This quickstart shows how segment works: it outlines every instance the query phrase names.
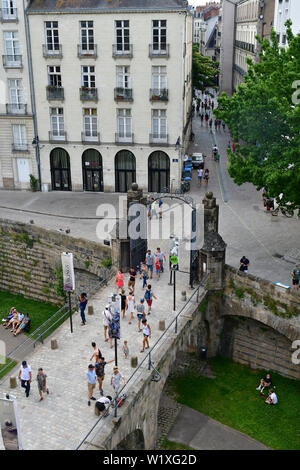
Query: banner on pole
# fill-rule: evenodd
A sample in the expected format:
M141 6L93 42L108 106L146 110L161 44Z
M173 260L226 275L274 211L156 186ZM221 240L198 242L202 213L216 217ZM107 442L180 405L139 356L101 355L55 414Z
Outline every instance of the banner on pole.
M68 292L76 290L75 289L75 278L73 262L73 255L74 254L65 252L61 255L63 274L63 280L64 290Z
M8 395L3 394L3 398L0 398L0 423L1 431L0 448L7 450L22 450L19 422L18 423L17 403L16 398Z

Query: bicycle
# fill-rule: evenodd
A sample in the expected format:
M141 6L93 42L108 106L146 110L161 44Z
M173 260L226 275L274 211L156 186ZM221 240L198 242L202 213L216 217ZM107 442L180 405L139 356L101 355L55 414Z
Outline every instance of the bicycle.
M271 212L272 216L278 216L279 212L281 212L284 216L288 218L292 218L293 216L294 215L290 213L286 207L282 206L278 206L273 210Z

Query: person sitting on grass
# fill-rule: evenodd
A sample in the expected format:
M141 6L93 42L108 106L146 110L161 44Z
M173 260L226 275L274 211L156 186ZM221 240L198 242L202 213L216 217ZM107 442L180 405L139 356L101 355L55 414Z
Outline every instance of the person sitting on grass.
M17 314L17 311L15 307L12 307L10 310L10 312L6 319L2 319L3 325L3 326L7 326L8 322L13 319L14 315L16 318Z
M13 332L17 330L21 323L24 318L24 315L22 311L20 311L19 313L18 311L17 317L12 323L12 329L9 331Z
M12 316L3 326L7 329L11 328L13 323L17 320L18 314L17 310L15 310Z
M260 381L260 385L255 389L258 390L259 390L263 396L263 391L265 387L269 387L272 386L272 380L270 374L268 374L270 373L266 374L265 378L262 378Z
M270 405L274 405L278 403L278 399L276 394L273 389L270 389L267 399L266 398L265 403Z
M25 317L24 317L19 326L14 333L14 336L16 336L23 331L30 321L29 315L30 314L26 313Z

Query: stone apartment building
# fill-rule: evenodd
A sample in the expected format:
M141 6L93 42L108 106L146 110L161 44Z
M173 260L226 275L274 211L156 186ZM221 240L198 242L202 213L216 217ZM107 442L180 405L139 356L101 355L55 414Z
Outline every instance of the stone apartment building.
M38 133L40 147L41 177L43 189L70 191L108 191L127 192L132 182L136 181L142 189L159 192L166 187L178 188L181 180L182 158L189 140L191 127L193 16L185 0L31 0L27 10L30 35Z
M32 145L34 134L34 127L28 64L28 52L26 40L24 14L24 0L0 0L0 49L1 53L0 74L0 188L9 189L25 189L29 187L29 175L38 176L37 171L35 149Z
M277 34L278 39L280 47L287 47L287 42L286 29L285 24L288 19L292 19L292 30L294 34L298 34L300 31L300 4L299 0L275 0L274 28Z

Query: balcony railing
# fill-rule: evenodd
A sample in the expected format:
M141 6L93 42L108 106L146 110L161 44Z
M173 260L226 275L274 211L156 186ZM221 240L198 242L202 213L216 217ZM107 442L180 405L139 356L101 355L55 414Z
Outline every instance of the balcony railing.
M3 8L1 9L0 10L0 20L2 23L5 22L17 22L18 20L18 15L17 8Z
M6 110L7 114L19 114L26 115L27 113L27 104L17 103L9 103L7 104L6 105Z
M169 56L169 44L149 44L149 56L150 58L157 57L163 57L168 58Z
M132 89L128 88L122 88L118 87L114 89L114 97L115 101L133 101L133 94Z
M63 45L59 44L57 49L52 49L47 45L43 45L43 56L47 58L62 58L63 54L62 53L62 46Z
M81 101L98 101L98 89L96 88L81 87L79 90L80 92L80 97Z
M12 151L15 152L28 152L28 144L26 143L13 143L12 146Z
M118 143L133 143L134 141L134 135L133 133L125 132L119 132L115 134L115 142Z
M133 46L130 44L113 44L112 49L112 56L115 58L119 57L124 58L132 58L133 56Z
M168 134L164 133L156 133L152 134L149 134L149 140L150 144L155 145L157 144L158 145L168 144Z
M168 89L164 88L162 89L150 89L150 98L149 96L150 101L168 101L169 98Z
M52 100L64 100L64 88L62 87L51 86L47 86L46 88L47 92L47 98L49 101Z
M81 44L77 46L77 54L79 58L97 58L97 46L96 44L92 45L88 45L89 48L87 49Z
M88 143L92 142L100 144L100 133L98 132L97 131L96 135L86 135L85 131L84 133L83 131L81 134L81 139L83 143Z
M6 68L22 68L22 55L4 55L2 56L3 60L3 66Z
M55 134L53 131L49 131L49 142L55 142L59 141L60 142L67 142L67 133L64 131L59 131L59 133L55 132Z
M255 52L255 48L254 44L252 44L242 41L236 40L235 42L235 46L242 49L250 52L253 53Z

